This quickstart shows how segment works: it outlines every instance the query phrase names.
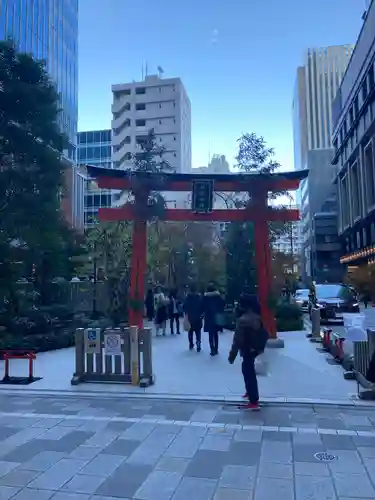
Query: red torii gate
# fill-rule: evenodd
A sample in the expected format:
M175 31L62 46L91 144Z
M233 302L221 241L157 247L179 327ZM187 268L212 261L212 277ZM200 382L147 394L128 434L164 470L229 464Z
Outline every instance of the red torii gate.
M272 338L277 338L275 318L269 308L269 294L272 280L271 271L271 253L268 226L268 221L299 221L299 211L295 209L276 209L268 206L268 192L292 191L298 189L300 183L308 174L307 170L272 174L236 174L214 175L176 174L164 174L160 184L160 174L142 173L88 166L88 173L97 183L99 188L121 190L133 190L134 202L118 208L99 208L99 220L110 221L133 220L133 230L130 287L130 296L133 301L144 301L145 289L145 275L147 263L147 217L139 215L147 202L150 190L182 192L192 191L194 181L205 180L212 180L215 192L248 192L251 197L251 205L245 209L218 209L208 213L198 213L185 209L166 209L162 220L171 221L193 221L197 222L210 221L226 222L231 221L254 221L254 233L258 282L258 295L262 313L262 319ZM143 309L130 306L129 311L130 323L141 327L143 322ZM157 188L153 188L154 181Z

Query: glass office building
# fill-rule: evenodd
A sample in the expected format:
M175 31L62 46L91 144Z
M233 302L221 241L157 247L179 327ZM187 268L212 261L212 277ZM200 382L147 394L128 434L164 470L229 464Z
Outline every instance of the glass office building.
M12 38L20 51L32 54L34 58L46 60L47 69L59 92L62 111L61 116L61 127L68 137L70 144L66 156L75 161L78 114L78 0L0 0L0 39Z
M90 165L111 168L112 166L112 147L111 130L107 129L98 131L78 132L78 145L77 152L78 164L82 166ZM93 181L87 180L84 201L84 221L85 227L90 227L98 221L98 209L104 207L111 207L114 194L113 190L98 189Z

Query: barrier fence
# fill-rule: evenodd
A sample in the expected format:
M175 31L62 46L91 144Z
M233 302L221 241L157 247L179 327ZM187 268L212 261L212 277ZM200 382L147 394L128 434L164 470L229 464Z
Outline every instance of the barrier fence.
M366 378L369 367L370 361L375 349L375 329L367 329L367 340L353 341L354 352L353 361L355 376L358 383L358 394L364 399L375 399L375 384L369 382ZM362 386L366 391L359 392L359 386Z
M121 328L103 330L99 328L77 329L75 335L75 371L70 384L77 385L84 382L99 383L120 383L138 385L146 387L154 383L154 378L152 367L152 334L150 328L139 328L135 326L119 329Z

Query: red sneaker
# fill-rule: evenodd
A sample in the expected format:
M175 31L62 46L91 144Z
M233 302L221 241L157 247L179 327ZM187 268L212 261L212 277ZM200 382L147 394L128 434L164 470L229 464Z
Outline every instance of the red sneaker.
M249 404L245 404L242 408L246 410L255 411L260 411L260 408L259 403L247 403Z

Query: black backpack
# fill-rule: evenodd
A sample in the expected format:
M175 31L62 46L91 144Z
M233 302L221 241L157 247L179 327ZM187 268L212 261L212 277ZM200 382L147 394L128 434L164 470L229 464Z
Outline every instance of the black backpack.
M260 354L263 353L266 347L269 336L268 332L262 324L260 329L253 334L252 338L252 342L251 348L255 350Z

